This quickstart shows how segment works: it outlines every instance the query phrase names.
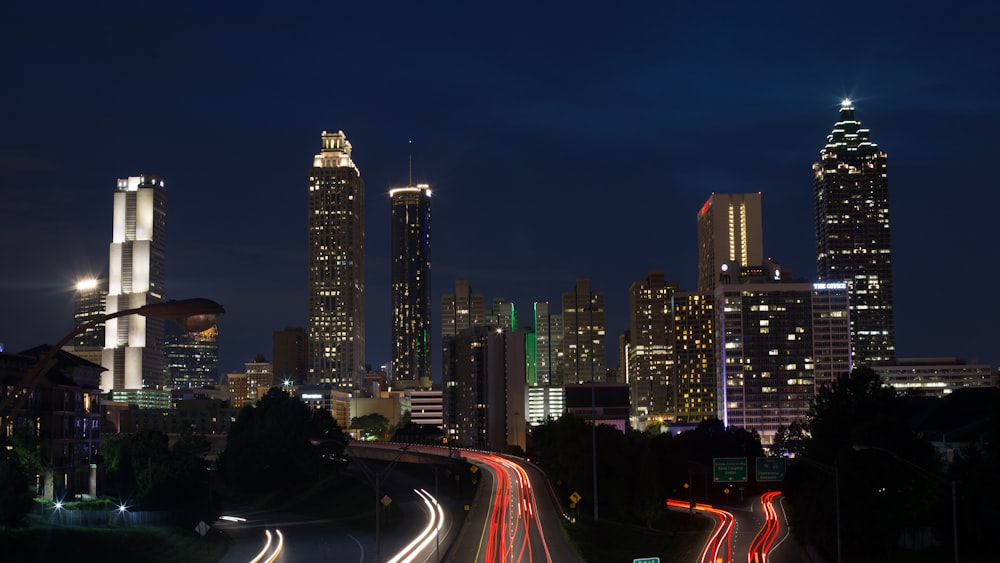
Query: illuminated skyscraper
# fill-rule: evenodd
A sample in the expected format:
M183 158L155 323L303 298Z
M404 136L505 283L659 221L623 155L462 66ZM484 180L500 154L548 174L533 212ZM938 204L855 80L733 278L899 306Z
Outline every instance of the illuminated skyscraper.
M536 367L538 385L553 385L558 387L562 386L561 373L564 331L562 314L550 314L548 302L534 302L534 308ZM552 417L561 416L561 410Z
M392 282L392 376L395 383L410 382L429 387L431 381L431 360L430 356L431 332L430 274L431 267L430 250L430 214L431 188L426 184L417 184L390 190L391 208Z
M870 132L854 119L854 106L846 99L840 107L840 117L821 152L821 161L813 164L814 180L817 269L819 281L848 283L850 295L851 335L855 364L877 365L892 362L895 356L892 268L890 242L889 204L886 153L878 150L876 144L870 141Z
M605 309L603 292L591 292L589 279L582 278L577 280L574 291L563 293L562 299L564 336L563 340L562 377L563 384L602 382L606 379Z
M442 337L456 335L462 330L474 326L486 324L485 299L483 293L472 293L469 280L460 280L455 282L455 294L442 294L441 310L442 324L441 331Z
M107 291L101 287L98 280L92 278L78 281L74 302L74 327L78 328L106 314ZM102 364L105 341L104 323L101 322L87 329L75 338L71 349L72 353L98 365Z
M352 147L343 132L322 133L322 149L315 157L309 176L308 211L308 383L331 384L344 389L360 389L365 371L365 303L364 252L364 183L351 156Z
M717 417L716 392L716 378L714 294L705 292L676 292L673 296L673 303L675 340L674 353L675 363L674 368L676 392L676 403L675 414L677 422L699 422L708 418Z
M698 214L698 249L699 254L698 271L698 291L713 292L721 277L730 276L737 278L740 267L761 265L764 261L763 251L761 193L744 194L712 194L704 204ZM737 273L731 274L727 271L735 267Z
M632 284L629 291L630 311L629 343L626 347L625 365L632 395L632 409L640 420L652 416L673 417L676 406L676 388L674 378L674 321L672 296L679 288L679 282L666 280L662 271L653 271L643 280Z
M491 310L486 312L487 322L491 325L499 326L499 327L513 330L517 330L517 315L514 303L503 298L494 298Z
M763 276L719 286L715 294L718 367L717 398L719 416L727 425L757 430L764 444L771 444L778 428L804 418L815 395L818 384L850 369L847 286L843 283L788 283L774 282Z
M166 193L163 181L157 176L142 175L118 180L114 196L113 231L109 260L109 283L106 312L109 314L163 300L165 276ZM101 363L106 370L101 377L101 388L106 391L136 390L144 388L162 389L164 384L164 324L162 320L136 315L129 315L106 321L105 327L105 345Z
M188 333L175 323L165 323L165 356L167 371L167 385L172 388L198 388L218 383L218 326L216 325L197 333Z

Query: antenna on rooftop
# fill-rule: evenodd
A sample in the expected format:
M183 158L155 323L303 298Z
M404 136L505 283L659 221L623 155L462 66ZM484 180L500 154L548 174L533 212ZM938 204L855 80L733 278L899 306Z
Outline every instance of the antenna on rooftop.
M412 140L408 140L409 150L409 186L413 186L412 171Z

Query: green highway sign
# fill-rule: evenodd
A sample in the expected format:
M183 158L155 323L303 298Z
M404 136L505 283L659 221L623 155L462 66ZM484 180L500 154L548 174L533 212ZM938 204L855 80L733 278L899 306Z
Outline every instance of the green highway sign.
M785 463L786 459L782 457L758 457L756 460L756 481L761 482L768 482L783 481L785 474Z
M714 482L721 483L747 482L747 458L713 458L713 472Z
M633 563L660 563L660 557L646 557L644 558L637 558L633 559Z

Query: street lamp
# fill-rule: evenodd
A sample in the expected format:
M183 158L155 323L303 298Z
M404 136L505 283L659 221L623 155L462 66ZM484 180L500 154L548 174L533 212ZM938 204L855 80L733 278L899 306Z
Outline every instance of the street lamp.
M807 457L797 457L795 462L802 461L813 464L822 469L833 472L835 484L835 506L836 538L837 563L841 563L842 559L841 522L840 500L839 465L835 458L833 466Z
M854 445L853 448L856 451L875 450L886 454L907 466L923 476L928 477L943 484L949 484L948 480L885 448L867 445ZM959 563L959 541L958 530L957 501L956 480L950 479L950 485L952 500L952 518L954 542L953 541L954 553L954 562Z
M0 428L6 428L41 379L56 363L55 355L74 338L101 323L119 317L135 314L158 319L176 321L186 332L199 332L207 329L216 324L218 317L225 312L221 305L204 297L153 303L100 316L78 326L44 354L27 374L19 380L12 391L0 403Z

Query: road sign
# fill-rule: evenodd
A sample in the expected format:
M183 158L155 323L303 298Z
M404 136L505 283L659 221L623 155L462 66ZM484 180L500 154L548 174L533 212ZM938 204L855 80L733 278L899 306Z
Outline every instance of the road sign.
M474 465L471 465L469 470L474 474L479 471L479 470L478 466Z
M756 460L756 480L759 482L766 482L783 481L785 474L785 463L786 459L782 457L758 457Z
M203 521L200 521L194 530L202 536L205 536L211 527Z
M577 492L574 491L569 497L572 503L576 504L577 503L582 499L581 495Z
M714 458L713 463L713 470L714 482L721 483L747 482L747 458Z
M643 558L637 558L633 559L633 563L660 563L660 557L645 557Z

